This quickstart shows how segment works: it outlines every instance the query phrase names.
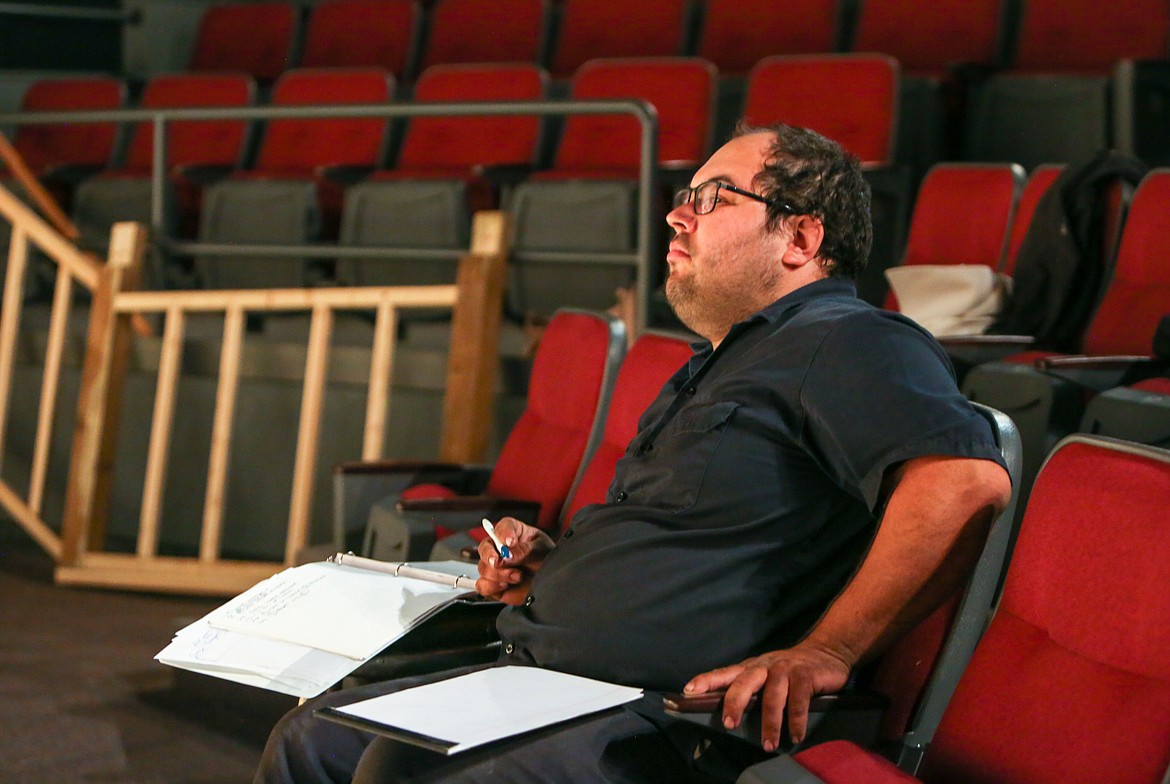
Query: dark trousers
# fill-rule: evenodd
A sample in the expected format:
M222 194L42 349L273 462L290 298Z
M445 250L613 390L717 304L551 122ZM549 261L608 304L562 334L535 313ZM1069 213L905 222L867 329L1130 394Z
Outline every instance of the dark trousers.
M737 757L728 768L725 753L703 755L705 762L696 768L696 747L709 750L705 731L695 725L654 717L653 710L643 710L658 698L650 695L638 703L449 756L356 730L313 716L314 709L328 705L339 706L475 670L482 666L378 683L328 694L289 712L271 732L254 784L339 784L352 781L356 784L498 782L610 782L625 784L728 781L734 779L734 771L758 759L761 752L748 750L745 760Z

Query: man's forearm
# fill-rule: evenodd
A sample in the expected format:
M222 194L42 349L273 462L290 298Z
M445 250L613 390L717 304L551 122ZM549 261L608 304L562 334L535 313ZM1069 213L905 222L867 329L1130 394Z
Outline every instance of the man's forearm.
M932 612L964 584L981 552L990 523L1010 498L1010 481L1003 468L987 460L927 457L914 460L903 466L874 539L854 577L803 641L832 653L851 666L876 655Z

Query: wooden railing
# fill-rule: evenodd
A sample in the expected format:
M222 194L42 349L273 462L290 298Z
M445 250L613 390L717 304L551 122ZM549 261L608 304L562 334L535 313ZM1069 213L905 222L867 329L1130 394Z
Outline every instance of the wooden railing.
M136 290L146 243L146 228L129 222L114 226L108 260L103 265L84 253L9 192L0 187L0 215L13 225L0 321L0 456L4 453L6 424L23 303L21 295L31 247L39 248L56 263L56 276L29 488L24 495L0 479L0 504L57 563L56 578L61 583L215 595L235 594L290 563L307 542L332 328L337 311L366 310L375 312L362 458L381 457L399 311L415 308L451 308L453 312L439 458L459 462L482 460L487 448L496 365L508 228L504 213L477 214L470 252L461 260L456 285L445 286L146 292ZM272 311L311 313L283 562L227 560L219 557L234 410L247 315ZM158 555L160 518L188 314L200 312L223 313L224 325L198 556L180 557ZM104 540L113 481L116 442L133 322L161 313L164 324L135 553L104 552ZM62 361L75 281L92 292L61 531L41 518Z

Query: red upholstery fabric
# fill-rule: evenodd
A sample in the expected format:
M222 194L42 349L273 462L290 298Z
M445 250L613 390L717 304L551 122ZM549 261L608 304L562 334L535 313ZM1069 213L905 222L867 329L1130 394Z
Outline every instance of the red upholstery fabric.
M142 108L211 107L248 106L254 101L255 83L249 76L242 74L208 74L185 73L161 75L153 78L145 86L140 102ZM172 121L167 124L167 154L169 167L193 165L211 165L234 166L239 162L248 124L241 120L216 120L212 121ZM136 175L149 173L151 168L154 130L153 123L146 122L136 125L122 170Z
M1170 6L1162 0L1131 0L1109 6L1109 13L1102 13L1102 6L1093 0L1028 0L1023 6L1016 46L1013 68L1024 71L1053 71L1107 74L1119 59L1164 59L1167 52L1167 36L1170 29Z
M382 152L387 123L384 118L359 118L337 117L329 119L281 119L269 121L255 167L256 172L308 175L323 166L348 165L376 165ZM276 106L382 103L390 99L394 78L382 68L358 69L299 69L285 73L274 86L272 104Z
M543 31L544 5L543 0L441 0L432 11L430 34L422 64L424 69L437 64L538 62Z
M927 782L1027 782L1031 784L1091 782L1159 782L1170 761L1170 573L1170 540L1166 526L1166 499L1170 497L1170 462L1097 444L1071 442L1055 451L1035 482L1014 552L1002 602L956 690L921 770Z
M957 594L900 639L883 655L875 673L872 685L875 690L889 698L890 703L882 718L880 737L886 740L897 741L907 732L947 635L950 631L957 611L960 598Z
M1021 185L1021 172L1010 164L951 164L933 166L921 184L915 205L902 264L958 264L981 265L998 269ZM891 291L886 304L887 309L896 309L896 299Z
M1061 164L1046 164L1038 167L1030 174L1025 184L1013 219L1008 241L1008 247L1001 269L1005 274L1013 275L1018 251L1030 224L1039 200L1060 175L1065 167Z
M1154 378L1140 381L1130 385L1135 389L1151 393L1170 396L1170 378Z
M313 6L309 20L301 63L301 67L381 67L398 76L403 74L408 62L416 28L416 7L413 3L387 0L328 0Z
M897 784L915 782L915 778L901 771L887 760L848 741L831 741L809 748L794 755L795 760L816 776L830 784Z
M837 141L867 164L884 164L892 159L899 66L895 60L884 55L832 54L822 55L768 57L757 63L748 76L745 116L750 125L763 125L779 122L811 128Z
M698 58L596 59L583 65L574 76L570 96L575 99L643 98L652 104L659 114L659 161L696 165L709 151L715 75L711 64ZM598 170L620 172L627 176L637 176L640 147L640 125L632 115L581 115L567 118L556 158L555 169L564 172L588 172L592 177Z
M533 161L540 128L539 118L534 116L488 116L417 118L411 120L398 160L397 169L402 174L440 172L462 176L469 174L475 165L529 163ZM546 79L542 68L529 64L508 64L496 66L464 65L435 66L424 71L415 87L415 100L421 102L461 101L514 101L537 100L543 97Z
M488 496L536 501L540 503L538 526L553 531L582 459L593 422L608 360L609 328L606 321L585 313L562 312L555 315L543 335L534 360L525 410L510 433L495 464L486 491Z
M681 52L686 5L685 0L640 0L636 3L625 0L562 0L560 31L550 69L555 77L567 77L588 60L597 58L668 57L677 55Z
M260 80L271 81L288 68L297 26L297 10L295 4L280 2L262 3L232 3L209 6L203 13L192 52L189 70L200 71L242 71Z
M776 54L811 54L833 52L836 46L838 20L836 0L786 0L783 4L770 0L707 0L697 51L698 55L714 63L722 75L744 75L762 58ZM793 18L801 20L799 24L792 24Z
M904 72L909 74L942 77L955 64L995 65L1001 25L1002 0L936 0L926 3L915 0L866 0L861 5L852 51L861 52L881 52L897 58Z
M439 499L456 497L457 493L449 487L440 484L430 483L422 483L424 484L413 485L401 491L399 497L404 500L433 499Z
M109 162L116 139L117 127L115 123L71 123L58 125L53 124L21 125L16 132L12 143L33 173L38 175L55 166L72 165L105 166ZM126 89L122 81L108 77L82 77L78 78L37 80L29 86L23 98L21 110L29 112L116 109L122 107Z
M315 180L326 238L336 237L344 193L343 185L322 175L322 170L329 167L346 166L375 167L381 162L388 123L385 118L334 117L310 119L275 119L269 121L253 170L234 173L235 179L278 178ZM275 83L272 104L279 106L383 103L390 100L396 82L388 71L379 68L296 69L286 73Z
M1170 210L1170 170L1159 169L1147 175L1134 195L1125 224L1113 274L1100 306L1087 327L1083 343L1084 353L1095 355L1129 354L1149 355L1151 339L1158 322L1167 312L1170 301L1170 236L1166 231L1166 216Z
M636 433L639 418L674 372L683 366L692 354L689 343L686 339L645 333L632 346L626 356L616 379L607 414L603 436L566 508L563 520L567 523L578 510L587 505L604 502L608 488L612 482L617 462L624 455L627 445Z

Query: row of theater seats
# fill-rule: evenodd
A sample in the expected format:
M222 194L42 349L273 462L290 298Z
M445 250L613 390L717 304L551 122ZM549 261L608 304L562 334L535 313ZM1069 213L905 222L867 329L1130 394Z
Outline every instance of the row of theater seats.
M1020 428L1024 446L1023 486L1026 490L1052 446L1071 431L1104 432L1160 446L1170 445L1170 382L1166 357L1154 357L1154 333L1170 313L1170 246L1164 228L1170 209L1170 169L1151 169L1133 189L1131 184L1141 167L1123 177L1102 175L1096 187L1094 229L1084 235L1101 246L1080 250L1097 262L1067 269L1049 268L1044 285L1055 288L1063 283L1068 292L1030 322L1057 326L1038 335L989 334L944 336L940 339L955 361L966 396L1009 414ZM1068 224L1039 224L1033 219L1042 203L1059 205L1076 179L1061 180L1064 165L1041 165L1026 180L1019 166L953 163L934 166L921 185L913 215L903 265L982 265L1009 277L1021 273L1037 276L1037 270L1017 270L1025 241L1054 255L1062 232L1073 230ZM898 299L890 293L885 306L898 310Z
M766 0L655 0L632 5L611 0L440 0L420 6L386 0L328 0L313 7L305 26L303 54L296 58L297 11L290 3L232 4L210 8L199 31L190 64L192 69L240 70L269 81L291 66L379 66L409 84L421 70L436 64L525 61L545 66L556 80L566 79L587 60L602 57L699 56L713 63L725 77L728 107L738 103L744 78L755 64L769 56L847 51L884 53L901 62L904 72L898 159L923 171L935 160L962 157L974 160L1014 160L1028 166L1051 160L1073 160L1102 146L1132 145L1144 156L1170 163L1170 148L1163 127L1167 74L1163 65L1130 62L1166 60L1170 12L1160 0L1132 0L1102 14L1093 2L1054 0L797 0L780 4ZM970 100L984 119L964 125L960 108ZM1136 125L1112 118L1118 105L1140 119ZM1042 127L1041 140L1014 131ZM994 134L1002 121L1014 124L1012 133ZM263 31L256 37L235 35L241 29ZM737 116L725 108L722 118Z
M238 120L178 121L168 123L170 233L216 243L294 244L324 240L350 245L459 249L466 247L470 212L499 205L502 188L512 183L506 206L515 213L517 251L627 251L634 247L636 191L641 143L638 123L630 116L568 117L556 138L549 166L539 167L541 132L549 127L533 116L415 118L404 128L393 168L383 168L392 124L383 118L283 119L267 121L251 158L244 158L250 126ZM751 123L785 121L811 126L838 139L875 168L890 163L897 65L886 57L843 55L832 58L775 58L754 70L742 111ZM668 190L683 184L712 148L712 107L717 84L714 67L698 58L594 60L577 69L568 94L572 100L644 98L658 109L658 158ZM151 125L134 126L124 162L80 181L71 210L89 247L100 247L114 219L150 220ZM110 158L117 131L113 124L72 124L20 126L14 142L35 172L48 181L66 185ZM534 65L436 66L426 71L414 89L415 101L533 100L546 95L546 75ZM307 69L287 72L274 84L272 106L387 102L393 98L394 80L381 69ZM630 271L610 264L578 286L587 265L561 264L544 283L526 283L523 308L549 311L562 303L602 308L612 302L614 288L630 281ZM247 104L255 93L251 80L239 74L158 76L146 85L140 105L147 108ZM204 285L215 287L297 286L307 284L304 258L200 258ZM116 79L51 81L33 85L25 105L30 110L62 109L72 100L84 108L117 107L123 94ZM451 280L451 264L354 262L342 262L336 276L344 283L402 284ZM805 101L790 85L822 90L847 78L858 90L825 108ZM669 198L658 200L655 229Z
M639 140L636 122L630 117L573 116L561 128L533 116L468 118L417 118L403 128L382 118L280 119L258 126L239 120L175 121L168 124L168 235L222 244L340 242L347 245L455 249L466 247L470 212L501 205L501 190L513 190L505 205L516 213L518 259L527 251L626 252L636 244L634 212ZM734 112L752 123L785 122L812 127L842 142L866 163L877 194L875 217L879 230L875 280L863 281L863 296L880 302L880 270L894 261L912 190L896 173L898 64L874 54L767 58L752 69ZM131 127L126 154L116 155L119 128L113 123L19 126L15 140L17 149L65 203L80 180L72 210L88 247L101 249L114 219L150 220L151 125ZM713 65L697 57L593 60L578 68L568 88L569 99L644 98L657 108L659 123L659 161L668 189L684 183L713 146L718 78ZM548 74L531 64L435 66L425 72L411 91L416 102L530 100L548 96ZM384 69L293 69L276 80L270 105L384 103L398 98L397 84ZM514 285L517 309L547 312L566 303L601 308L612 301L613 288L630 282L630 270L610 264L589 277L590 285L575 286L593 266L564 264L541 271L542 281ZM146 84L138 105L143 108L246 106L256 103L255 82L242 74L185 74L159 75ZM304 258L208 258L199 260L205 286L302 286L309 281ZM112 78L39 81L29 89L24 106L27 111L115 108L125 104L125 85ZM451 262L403 262L343 260L335 277L345 283L414 283L450 280ZM167 275L159 274L154 285L166 285ZM1004 135L1020 136L1005 124Z
M793 0L781 4L767 0L644 0L636 5L612 0L430 0L421 4L402 0L323 0L302 11L294 2L232 3L211 6L203 13L190 60L190 69L243 71L268 81L292 67L379 66L406 81L435 64L527 61L542 64L556 77L568 77L587 60L596 58L695 55L713 62L723 73L743 75L760 59L777 54L803 54L845 51L886 53L902 61L910 74L939 76L956 64L984 67L1008 67L1023 72L1105 73L1117 59L1164 59L1170 30L1170 10L1158 0L1131 0L1105 13L1088 0Z
M965 781L1157 781L1167 766L1164 720L1170 717L1170 702L1157 686L1168 664L1160 619L1166 609L1163 562L1170 551L1162 514L1170 483L1170 452L1084 434L1063 441L1050 455L1022 516L1014 508L1020 497L1021 448L1017 429L1001 411L976 406L992 425L1014 481L1013 501L992 526L981 558L965 589L888 650L842 697L814 704L808 748L791 759L770 760L745 772L741 782L809 782L807 770L828 781L912 781L916 771L928 782ZM641 336L623 357L624 338L618 325L602 316L562 311L553 318L536 356L527 408L494 466L346 464L337 469L337 544L389 559L454 557L476 543L478 518L512 513L557 535L581 506L603 501L616 464L636 427L638 415L690 353L685 338L651 333ZM490 621L468 633L444 638L438 657L393 648L356 673L357 680L415 673L422 660L441 666L494 659ZM1126 743L1065 743L1117 720L1123 723ZM741 735L753 742L760 729L750 721ZM714 727L710 716L675 714ZM478 615L490 616L499 606L488 604ZM1125 623L1110 621L1124 607Z

